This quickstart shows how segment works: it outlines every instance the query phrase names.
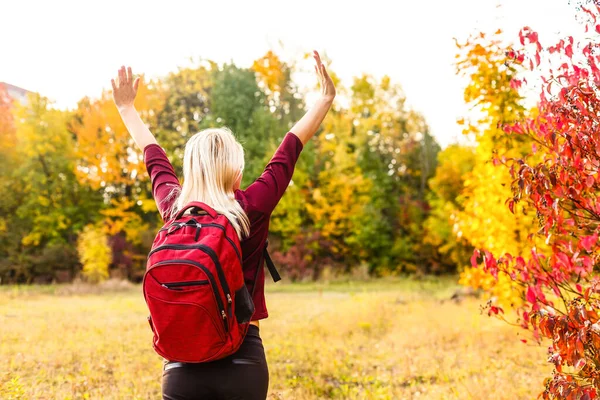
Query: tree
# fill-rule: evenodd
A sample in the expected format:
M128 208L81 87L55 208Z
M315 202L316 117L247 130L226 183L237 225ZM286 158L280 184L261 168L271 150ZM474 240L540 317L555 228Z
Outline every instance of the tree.
M290 128L289 124L293 123L301 117L304 111L304 103L298 91L298 87L293 81L291 75L294 69L294 65L282 61L280 57L270 49L264 56L254 61L251 69L255 71L258 78L258 83L267 96L269 108L275 115L277 119L281 121L281 125Z
M0 230L0 238L2 257L1 275L10 280L29 281L35 276L44 276L50 281L58 270L72 271L74 267L73 257L63 257L72 254L68 249L73 244L76 233L90 220L101 199L88 188L79 184L75 176L76 155L73 150L72 136L67 129L67 122L70 117L68 112L54 109L48 99L33 93L26 106L15 107L15 131L17 143L14 150L15 156L12 168L1 175L3 187L7 189L1 201L5 230Z
M82 273L85 278L94 283L98 283L109 277L109 266L112 262L111 258L111 249L109 246L107 237L102 228L94 225L87 225L79 236L77 247L79 256L83 267Z
M14 221L14 215L21 202L21 186L17 180L13 179L13 172L17 167L17 155L15 151L17 142L13 111L13 103L4 85L0 85L0 163L3 167L0 171L0 257L0 279L5 279L23 269L15 265L17 253L8 249L20 248L20 240L22 236L9 233L8 228L16 225Z
M363 235L358 240L365 249L364 259L369 260L372 270L392 271L429 272L433 260L423 244L423 221L428 211L426 195L429 189L427 182L435 170L436 157L439 147L431 135L423 117L405 106L406 98L400 86L392 83L389 77L385 76L378 82L368 75L355 78L352 88L351 108L353 123L352 131L353 143L357 150L359 164L365 176L375 183L370 188L369 200L361 223Z
M120 235L132 247L138 247L138 251L133 251L128 254L115 255L114 259L123 261L117 268L125 269L124 274L131 277L136 274L129 267L136 266L138 270L144 267L144 254L143 238L150 228L158 224L159 220L157 213L150 213L155 207L148 181L140 178L146 174L141 152L137 147L123 123L110 93L105 90L98 99L84 98L79 102L78 107L68 125L76 140L74 144L78 165L74 169L81 184L89 187L102 195L103 201L96 211L93 223L101 219L106 223L102 225L112 244L121 241L113 239ZM157 125L157 119L164 102L164 93L160 91L155 82L150 82L141 86L134 105L144 120L153 127ZM134 266L132 259L138 262Z
M372 182L364 176L357 161L357 153L352 143L351 133L352 125L351 121L345 113L337 112L332 112L326 118L323 125L323 132L318 136L317 150L318 158L317 175L309 201L306 205L308 216L322 237L332 245L328 248L322 249L320 254L324 253L333 260L349 269L362 258L360 241L358 240L359 232L363 228L360 223L365 207L369 200L368 195Z
M208 61L192 67L181 68L176 72L170 74L159 82L156 82L157 90L164 96L164 106L156 111L157 118L155 134L158 141L168 154L172 155L171 160L176 171L181 171L185 144L188 139L207 125L211 110L210 97L213 84L214 71L218 68L214 62Z
M522 99L518 90L510 83L519 71L518 66L511 62L506 53L506 46L499 37L501 30L492 35L481 33L470 37L465 44L457 44L459 51L456 71L471 78L464 92L465 101L473 107L479 117L473 121L461 121L465 126L464 132L474 136L477 143L475 151L475 161L472 171L466 176L461 194L463 210L458 213L456 234L468 241L472 247L488 249L493 252L525 255L531 246L527 237L536 230L535 214L525 207L515 207L513 215L505 206L506 200L511 194L510 185L512 180L507 170L498 167L499 162L494 162L494 157L518 157L526 153L531 147L531 140L522 136L506 136L501 127L526 117L527 112L521 103ZM498 281L476 269L467 268L461 275L461 283L489 290L506 304L510 304L519 293L518 288L504 276Z
M432 208L424 224L425 233L423 238L423 242L434 247L439 255L437 260L438 268L444 271L452 271L461 270L468 266L467 260L473 252L473 248L467 240L455 231L457 215L464 210L461 195L467 177L475 165L475 148L454 144L449 146L438 154L438 164L434 177L429 180L430 191L427 200Z
M232 64L226 64L220 69L214 71L213 80L214 84L211 94L212 115L209 122L210 126L226 126L231 128L245 148L246 164L242 185L246 186L256 179L264 168L263 160L265 156L265 150L270 147L275 137L276 128L276 121L266 105L266 97L263 91L259 88L254 72L250 69L240 68ZM278 133L276 137L281 138L284 134Z
M4 85L0 85L0 139L1 137L0 146L0 153L2 157L0 161L4 161L4 157L15 154L11 151L6 150L13 150L16 145L16 139L14 121L14 117L12 113L13 102L8 93Z
M523 254L493 252L483 246L475 252L472 261L476 266L482 256L483 270L495 278L506 277L521 288L524 303L518 310L522 327L533 330L534 337L550 339L549 360L555 367L551 378L546 379L543 399L593 399L599 397L600 377L600 288L596 270L600 251L598 236L600 225L598 170L600 163L600 47L594 38L577 42L570 36L552 46L543 47L536 32L525 26L519 34L522 48L517 51L511 50L508 55L515 63L539 70L542 56L548 60L551 69L542 76L543 83L536 115L505 127L505 136L526 138L534 143L531 152L520 157L498 158L498 162L505 164L512 177L512 195L508 200L508 206L512 211L522 204L535 211L540 227L538 235L548 243L546 247L532 246ZM600 32L600 5L581 8L585 21L585 32ZM496 315L504 312L494 304L490 304L488 313ZM513 78L512 86L517 88L527 82Z

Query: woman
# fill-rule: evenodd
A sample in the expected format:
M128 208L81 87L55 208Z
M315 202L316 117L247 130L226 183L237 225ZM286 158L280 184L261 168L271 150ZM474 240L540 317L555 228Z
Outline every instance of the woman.
M316 63L315 69L321 85L321 96L312 108L288 132L261 176L245 190L240 189L244 164L243 148L227 128L206 129L191 137L185 146L183 172L185 182L181 185L164 151L157 143L155 138L143 122L133 105L139 84L139 78L133 80L131 68L122 67L118 72L118 81L112 80L114 101L127 128L137 145L143 151L145 164L151 178L153 194L162 218L166 221L190 201L201 201L211 206L218 212L226 216L235 228L241 241L244 277L249 289L253 294L255 310L247 335L242 345L235 354L213 362L197 364L188 364L166 361L164 369L162 387L163 399L265 399L268 391L268 369L263 346L259 333L259 320L268 317L264 294L264 271L261 264L261 257L267 237L270 215L283 195L292 177L295 164L303 147L316 132L330 108L336 93L333 83L321 61L319 54L315 51L313 55Z

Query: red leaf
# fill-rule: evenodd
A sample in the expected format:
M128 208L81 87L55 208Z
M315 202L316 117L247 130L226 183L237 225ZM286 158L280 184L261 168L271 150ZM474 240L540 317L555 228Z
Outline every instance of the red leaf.
M536 32L531 32L529 35L529 39L531 43L537 43L539 41L538 37L538 33Z
M585 301L588 301L589 300L590 290L591 292L591 287L589 287L585 290L584 297Z
M586 250L589 252L596 243L598 238L598 236L595 232L593 235L583 237L580 241L581 246Z
M562 263L564 267L568 267L567 268L571 266L571 262L568 256L565 254L561 252L557 253L556 252L556 256L561 263Z
M586 179L586 186L589 188L593 186L594 182L594 177L592 175L588 175Z
M572 58L573 54L573 49L572 45L567 45L565 48L565 54L568 56L566 57Z
M488 312L488 315L495 314L504 313L503 309L500 307L494 306L490 306L490 308Z
M524 36L523 32L525 29L529 29L526 27L522 29L519 32L518 37L519 35L520 44L523 45L524 45Z
M480 254L479 250L475 249L472 256L471 257L470 261L473 268L477 268L478 266L477 258L481 255Z
M521 340L523 343L527 343L527 340L526 339L522 339Z
M536 296L532 287L530 286L527 291L526 297L527 301L533 304L536 303Z
M520 63L524 62L525 56L523 53L519 53L516 60ZM527 83L525 79L524 78L525 83Z
M582 288L580 284L576 284L575 286L577 290L577 291L581 293L582 292Z
M575 363L574 367L578 370L584 367L582 366L585 366L586 362L586 360L584 358L581 358Z

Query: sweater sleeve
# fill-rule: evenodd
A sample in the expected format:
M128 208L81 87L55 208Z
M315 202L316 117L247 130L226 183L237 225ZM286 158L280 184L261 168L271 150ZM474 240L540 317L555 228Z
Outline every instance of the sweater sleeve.
M270 215L280 200L288 186L291 180L297 160L303 148L302 143L298 137L292 133L288 132L260 177L247 188L244 192L247 201L257 210L265 214Z
M172 205L180 191L181 187L180 183L175 173L174 169L165 152L158 144L150 144L144 148L144 161L151 180L152 188L152 193L163 221L170 219L168 213Z

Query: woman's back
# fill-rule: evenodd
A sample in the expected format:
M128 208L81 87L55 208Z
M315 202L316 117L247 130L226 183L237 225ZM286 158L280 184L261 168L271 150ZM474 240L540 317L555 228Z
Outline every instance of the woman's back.
M177 209L183 209L187 202L200 201L209 205L222 214L227 216L241 240L244 280L248 288L254 291L255 311L248 331L243 342L237 352L219 360L203 363L185 363L166 360L163 376L163 399L183 400L200 399L266 399L269 377L265 354L259 333L258 320L268 317L264 293L264 271L262 267L262 255L267 237L270 215L283 195L291 179L296 162L303 147L315 134L331 106L335 95L335 87L315 50L316 71L321 83L321 96L285 137L261 176L244 191L239 188L244 163L243 150L229 131L213 129L208 132L196 134L188 141L184 155L184 181L181 185L167 156L138 114L133 105L139 84L139 78L134 79L130 68L121 67L118 74L118 82L112 79L113 96L125 125L138 146L144 152L144 160L152 182L152 192L163 220L168 220Z
M241 240L244 278L249 291L253 294L255 310L252 320L257 321L268 317L264 293L265 274L261 264L263 252L267 238L270 216L276 206L283 195L291 180L296 162L303 148L303 144L297 136L290 132L285 137L261 176L245 190L235 190L234 195L250 221L250 230L249 235ZM174 170L164 150L157 144L150 144L144 150L144 161L151 179L153 195L160 213L164 221L169 219L173 204L176 200L176 194L181 191L181 186Z

